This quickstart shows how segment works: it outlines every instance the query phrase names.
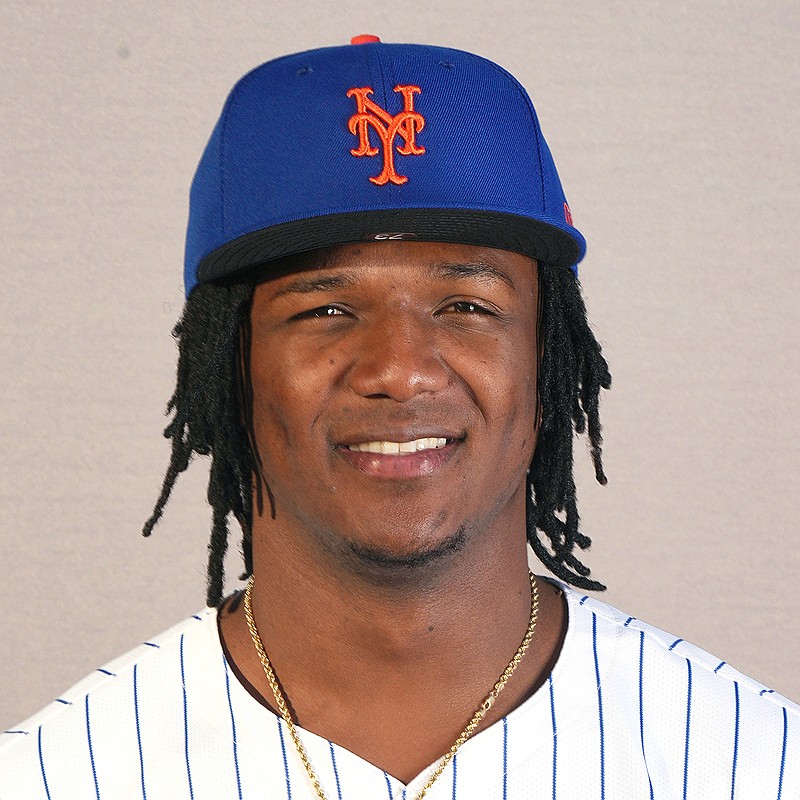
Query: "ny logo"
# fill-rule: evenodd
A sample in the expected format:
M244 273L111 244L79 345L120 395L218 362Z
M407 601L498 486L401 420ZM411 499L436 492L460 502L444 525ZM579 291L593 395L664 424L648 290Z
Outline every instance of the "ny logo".
M397 173L394 166L394 153L395 139L398 135L402 140L402 144L397 144L397 152L403 155L420 155L425 153L425 148L415 143L415 135L424 128L425 121L422 115L414 110L414 94L422 92L420 87L411 85L405 86L397 85L393 90L403 95L404 109L393 116L367 97L374 91L371 87L353 88L347 92L347 97L356 97L357 112L350 117L348 125L350 132L359 136L359 147L350 151L353 156L373 156L378 154L379 148L371 146L369 135L370 125L377 134L383 146L383 168L380 174L368 179L375 184L384 185L389 182L399 185L407 182L408 178Z

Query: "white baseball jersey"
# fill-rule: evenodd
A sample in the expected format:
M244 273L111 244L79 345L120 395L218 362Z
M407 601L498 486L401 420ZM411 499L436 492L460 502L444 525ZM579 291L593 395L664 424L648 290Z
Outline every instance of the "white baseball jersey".
M516 710L466 743L428 793L429 800L585 800L692 799L797 800L800 796L800 708L701 650L565 586L570 622L559 660L545 684ZM219 640L215 610L207 609L93 673L33 718L0 736L0 799L9 800L311 800L316 797L283 722L248 691L228 665ZM336 744L301 729L300 733L329 800L410 800L424 784L433 766L407 785Z

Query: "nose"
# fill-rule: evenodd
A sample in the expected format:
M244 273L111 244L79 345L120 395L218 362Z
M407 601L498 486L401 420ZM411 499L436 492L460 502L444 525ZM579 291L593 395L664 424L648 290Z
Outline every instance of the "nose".
M359 397L390 398L399 402L407 402L419 394L440 391L447 387L449 380L447 367L437 345L437 338L430 325L401 309L396 309L391 313L380 317L367 326L349 374L350 387Z

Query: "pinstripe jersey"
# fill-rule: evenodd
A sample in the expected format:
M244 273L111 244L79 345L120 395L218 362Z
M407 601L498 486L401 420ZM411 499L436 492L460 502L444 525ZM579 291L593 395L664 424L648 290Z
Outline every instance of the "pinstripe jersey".
M800 708L701 650L562 585L568 601L569 627L558 662L544 685L517 709L467 742L427 795L432 800L613 799L680 798L768 800L800 799ZM216 611L208 608L92 674L30 720L0 736L0 799L11 800L309 800L315 796L283 723L247 691L227 664L217 632ZM400 800L413 797L430 773L431 767L407 785L339 746L303 729L299 731L330 800Z

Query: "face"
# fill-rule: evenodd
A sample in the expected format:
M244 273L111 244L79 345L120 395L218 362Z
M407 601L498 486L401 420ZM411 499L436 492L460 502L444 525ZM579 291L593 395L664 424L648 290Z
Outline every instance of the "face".
M280 528L378 565L422 563L501 529L524 540L525 473L532 457L536 439L537 287L536 261L502 250L463 245L398 241L346 245L311 256L301 269L269 279L256 287L252 304L250 372L253 391L253 427L265 478L275 502L275 522Z

